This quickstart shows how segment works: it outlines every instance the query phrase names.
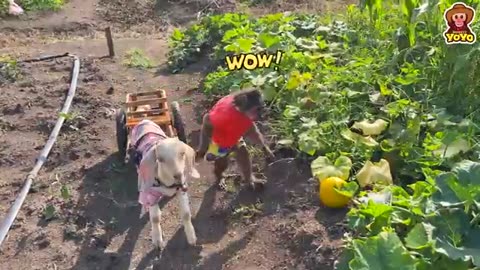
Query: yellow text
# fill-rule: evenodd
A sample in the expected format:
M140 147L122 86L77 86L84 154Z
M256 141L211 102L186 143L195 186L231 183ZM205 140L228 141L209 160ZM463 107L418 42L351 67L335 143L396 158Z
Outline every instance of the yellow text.
M447 43L471 43L475 42L475 35L467 33L447 33L446 35L445 33Z
M225 60L227 67L230 71L239 70L243 68L247 70L254 70L258 68L270 68L272 65L272 63L275 64L275 69L278 69L277 65L280 63L283 53L282 51L277 51L276 54L263 53L253 54L253 53L228 56L225 57Z

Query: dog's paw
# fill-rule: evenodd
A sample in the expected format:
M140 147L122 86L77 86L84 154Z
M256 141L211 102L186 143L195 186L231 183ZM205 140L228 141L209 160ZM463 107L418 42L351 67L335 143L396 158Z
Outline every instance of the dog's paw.
M188 245L195 246L196 246L197 242L197 238L194 234L193 236L187 237L187 242L190 244Z
M166 246L166 242L164 240L164 236L162 231L161 234L161 235L156 236L153 232L152 230L152 240L154 247L160 250L163 250Z
M166 242L164 241L158 240L160 241L154 241L153 244L155 248L161 251L162 250L166 247Z

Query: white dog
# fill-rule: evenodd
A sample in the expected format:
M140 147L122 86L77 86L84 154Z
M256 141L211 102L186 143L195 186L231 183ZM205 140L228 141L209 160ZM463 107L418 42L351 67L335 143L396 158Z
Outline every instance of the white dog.
M160 249L164 248L166 244L164 240L160 223L161 217L161 211L158 205L159 200L165 195L170 197L176 195L178 199L182 223L185 231L187 240L190 245L195 245L197 240L195 230L191 221L191 214L187 189L187 175L198 179L200 176L198 172L194 167L195 152L192 148L177 138L168 138L160 127L152 121L148 120L143 120L132 129L129 143L135 152L134 161L137 167L138 177L139 201L142 205L141 218L148 210L152 227L152 240L154 245Z

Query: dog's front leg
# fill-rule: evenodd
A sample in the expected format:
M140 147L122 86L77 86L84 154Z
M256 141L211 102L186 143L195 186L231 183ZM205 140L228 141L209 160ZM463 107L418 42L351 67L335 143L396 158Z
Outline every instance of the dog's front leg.
M173 196L177 193L177 189L175 188L166 188L161 186L159 187L151 187L151 189L159 192L168 197L172 197Z
M178 195L179 204L181 219L183 225L187 240L190 245L196 245L197 239L194 227L193 226L191 219L191 212L189 202L188 193L184 192L180 192Z
M149 211L150 221L152 225L152 239L154 246L160 249L162 249L166 246L163 238L163 234L160 223L161 221L161 211L158 205L159 204L155 204L149 208Z

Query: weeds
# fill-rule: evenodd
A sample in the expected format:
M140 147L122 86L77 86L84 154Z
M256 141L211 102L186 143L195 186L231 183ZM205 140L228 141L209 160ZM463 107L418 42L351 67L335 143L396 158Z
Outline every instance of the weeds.
M42 215L45 221L48 221L54 219L57 215L57 211L54 205L50 203L48 204L47 204L43 210Z
M84 118L78 113L74 112L66 113L61 112L60 111L59 116L64 118L65 120L65 121L69 122L70 121L75 121L73 120L80 118Z
M136 68L145 69L149 69L154 67L154 63L148 58L142 50L135 48L130 50L126 53L123 63L129 67Z
M18 66L17 61L11 57L7 55L0 55L0 86L1 86L7 83L12 83L16 81L20 76L20 70Z
M250 221L255 217L261 214L262 214L263 204L261 203L257 203L255 204L245 205L241 205L237 208L233 209L232 215L232 219L235 221Z
M40 11L51 10L55 11L58 10L64 5L65 1L63 0L19 0L18 3L27 11L31 11L38 10Z
M58 10L64 5L65 1L63 0L16 0L15 2L21 6L25 11L44 11L51 10L56 11ZM9 4L9 0L0 0L0 16L5 16L8 12Z
M81 115L80 113L76 112L72 112L66 113L60 112L58 117L62 117L66 120L65 121L64 127L69 129L73 131L78 131L81 126L80 121L86 121L86 118Z
M42 212L42 216L45 221L49 221L56 218L60 217L60 213L55 205L56 198L61 198L62 204L66 204L70 202L72 197L71 190L70 186L66 183L63 183L58 174L55 174L55 179L50 185L48 189L49 201L45 206Z

